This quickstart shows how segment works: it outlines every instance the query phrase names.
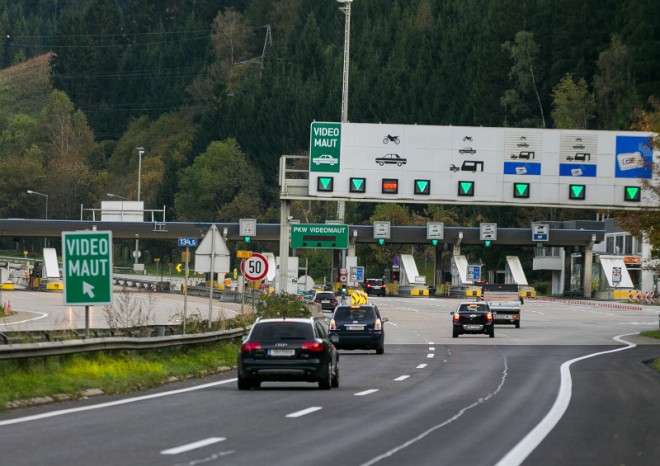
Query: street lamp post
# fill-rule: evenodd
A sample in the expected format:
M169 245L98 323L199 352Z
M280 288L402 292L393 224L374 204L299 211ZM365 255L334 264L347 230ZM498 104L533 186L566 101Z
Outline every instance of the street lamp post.
M46 220L48 220L48 213L49 195L38 192L31 190L27 190L27 194L32 194L42 196L46 198L45 217ZM44 248L47 247L47 239L48 238L44 237Z
M146 150L142 147L138 147L137 149L139 157L138 174L138 180L137 199L138 203L140 201L141 189L141 168L142 162L141 164L142 157ZM139 258L139 239L136 237L135 249L134 254L135 260L135 264L138 264Z
M345 124L348 120L348 107L349 85L350 28L350 22L351 6L352 0L336 0L344 5L339 9L344 12L345 16L344 46L343 65L342 99L341 112L341 122ZM343 223L345 216L345 201L338 201L337 208L337 216L339 221ZM346 250L341 249L341 262L340 267L346 268Z

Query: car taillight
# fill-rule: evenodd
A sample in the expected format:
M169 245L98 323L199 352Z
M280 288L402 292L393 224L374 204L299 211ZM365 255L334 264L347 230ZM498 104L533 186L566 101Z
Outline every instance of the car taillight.
M371 288L373 286L371 284L367 284L367 288Z
M454 313L453 318L454 321L458 322L460 319L460 315L458 313Z
M382 324L380 319L376 319L375 323L374 328L375 331L379 331L382 330Z
M336 304L338 302L337 299L331 299L331 302L332 304Z
M252 352L255 351L262 349L262 347L260 343L256 342L246 342L242 344L241 348L241 352L246 353Z
M315 297L314 302L319 303L320 303L320 299L316 298Z
M303 342L301 346L301 349L313 352L319 352L323 351L323 345L320 343L315 341L313 342Z
M331 319L329 323L329 330L336 330L336 324L334 319Z
M518 314L514 314L513 317L513 319L519 319L519 315Z
M493 317L491 312L488 312L486 316L486 317L488 321L492 321Z

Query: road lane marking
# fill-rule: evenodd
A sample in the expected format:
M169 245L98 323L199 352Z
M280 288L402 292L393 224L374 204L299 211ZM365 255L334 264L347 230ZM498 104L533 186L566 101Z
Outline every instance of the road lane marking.
M403 375L401 376L400 376L394 379L394 381L402 381L410 377L409 375Z
M361 466L370 466L394 455L398 452L414 444L423 439L435 431L446 426L460 418L463 414L472 409L479 406L499 393L504 385L508 374L508 358L503 354L504 366L499 384L494 391L471 404L461 409L453 416L443 422L432 427L422 433L378 456L377 456L366 462L361 464Z
M572 380L570 367L573 363L581 361L585 359L635 348L635 344L624 341L620 338L627 336L640 334L635 332L614 337L614 340L626 345L617 349L599 352L572 359L563 363L560 367L561 378L559 391L556 399L551 409L541 421L512 449L495 465L498 466L515 466L519 465L528 457L553 429L563 416L570 402L572 391Z
M354 396L363 396L371 394L379 391L379 389L370 389L361 392L355 393Z
M220 442L221 442L227 439L223 437L213 437L205 439L199 441L184 445L164 450L163 449L160 453L164 455L174 455L189 451L200 448Z
M426 367L428 365L426 364L419 364L419 365L415 367L418 369L422 369Z
M120 400L75 408L59 410L35 415L0 421L0 427L10 425L49 418L74 413L94 410L104 408L118 406L131 403L194 391L229 383L236 382L237 378L233 378L216 382L198 385L191 387L158 393L136 397L128 398Z
M318 411L322 409L322 407L311 407L292 413L286 415L287 418L295 418L299 417Z
M33 321L40 320L46 318L50 314L41 312L33 311L22 311L22 310L19 312L24 312L29 313L36 314L39 316L31 318L13 322L5 323L0 323L0 326L14 326ZM13 310L18 312L16 309Z
M429 347L429 351L435 351L435 347Z
M436 354L430 353L428 355L427 353L427 358L433 358L435 355Z

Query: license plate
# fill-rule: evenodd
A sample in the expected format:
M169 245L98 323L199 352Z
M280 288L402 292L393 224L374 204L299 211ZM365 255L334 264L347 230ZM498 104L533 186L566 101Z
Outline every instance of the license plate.
M481 330L483 326L481 325L466 325L464 326L465 330Z
M328 300L321 300L321 303L326 303L326 304L331 302Z
M364 330L364 325L346 325L346 329L349 330L354 330L352 331L359 330Z
M269 356L294 356L296 350L292 349L270 349L268 352Z

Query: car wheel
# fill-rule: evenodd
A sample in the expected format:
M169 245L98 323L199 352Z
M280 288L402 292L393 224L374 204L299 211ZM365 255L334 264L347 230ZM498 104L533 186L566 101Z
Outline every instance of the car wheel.
M384 343L380 345L376 348L376 354L380 355L384 354Z
M520 326L520 322L516 322L515 324L515 328L518 328L519 330Z
M460 333L456 330L453 330L453 338L458 338L459 334Z
M331 388L332 371L332 367L331 363L328 363L327 368L327 374L317 382L320 389L327 390Z
M338 365L339 364L335 365L335 371L334 375L331 380L331 387L334 388L338 388L339 386L339 369Z
M237 384L239 390L249 390L253 385L247 380L239 375Z
M490 328L488 333L490 338L494 338L495 337L495 333L494 326L490 326L492 327Z

